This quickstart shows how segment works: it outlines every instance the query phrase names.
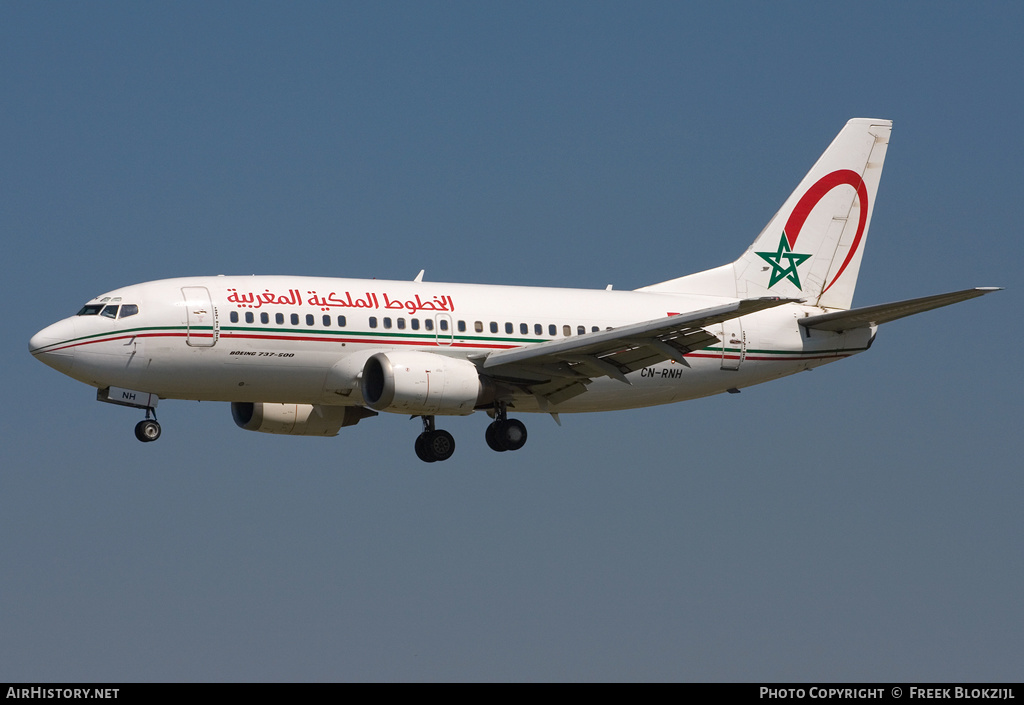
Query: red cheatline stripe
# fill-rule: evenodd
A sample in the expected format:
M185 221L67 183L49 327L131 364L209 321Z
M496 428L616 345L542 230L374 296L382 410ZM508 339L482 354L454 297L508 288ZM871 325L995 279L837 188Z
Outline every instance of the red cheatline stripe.
M97 343L145 337L186 337L186 333L148 333L146 334L127 334L118 336L79 341L69 344L46 349L42 348L33 351L33 353L50 353L75 347Z
M291 336L279 336L231 333L222 335L222 339L243 339L285 341L339 342L378 345L433 346L437 347L483 349L511 349L519 346L514 345L471 343L454 343L447 345L434 341L325 337ZM819 354L804 354L780 351L779 353L747 355L741 359L748 361L791 361L846 357L855 353L837 351ZM136 338L179 338L188 337L184 331L174 333L151 333L129 334L81 341L48 349L44 352L54 352L80 346ZM735 354L727 354L723 356L721 352L691 352L684 356L696 358L740 360L740 356ZM193 333L192 337L212 338L212 334L198 334ZM43 348L32 352L41 353Z
M232 333L222 335L221 339L249 339L262 340L360 343L384 345L413 345L443 347L485 349L510 349L518 346L513 345L458 343L447 344L425 340L405 340L327 337L248 335ZM75 347L99 343L138 338L183 338L188 336L185 332L179 333L161 333L131 334L80 341L47 349L40 348L33 353L50 353ZM192 333L191 338L213 338L212 334L202 334Z
M805 354L779 353L770 356L760 355L748 355L742 358L738 355L730 355L699 353L694 352L685 354L685 357L693 357L711 359L719 359L753 361L798 361L830 358L845 357L855 354L852 352L839 352L813 355Z

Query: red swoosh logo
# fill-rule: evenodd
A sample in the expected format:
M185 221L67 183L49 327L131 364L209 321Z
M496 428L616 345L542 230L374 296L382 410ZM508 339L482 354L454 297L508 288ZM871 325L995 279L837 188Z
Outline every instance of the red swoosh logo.
M866 187L860 175L852 170L837 170L821 178L807 191L796 205L787 222L784 231L791 251L793 251L799 234L809 214L821 199L834 188L843 185L848 185L855 188L860 205L858 228L851 247L844 261L835 276L823 289L822 293L826 292L842 274L859 248L866 227L868 210L868 197Z

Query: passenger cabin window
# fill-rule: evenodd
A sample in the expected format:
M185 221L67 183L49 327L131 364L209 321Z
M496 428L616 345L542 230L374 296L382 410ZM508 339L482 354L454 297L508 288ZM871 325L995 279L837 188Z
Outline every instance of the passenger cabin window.
M490 324L489 328L491 333L497 333L498 331L498 326L497 322L496 322L491 321Z
M283 313L279 313L275 314L275 322L279 325L285 324L284 323L285 319Z
M239 321L239 316L237 311L231 311L229 317L231 322L234 323L238 323Z
M265 312L261 312L260 316L260 320L262 324L269 324L270 319L269 318L269 313Z
M245 322L250 324L254 322L254 316L253 312L249 311L245 313Z
M291 313L293 314L290 314L290 319L291 325L296 326L300 325L299 324L299 314L295 313Z
M373 329L377 328L378 323L378 319L375 317L370 317L369 320L369 327Z
M427 331L432 331L434 327L434 323L432 319L426 319L424 322L424 326Z
M538 323L534 325L534 334L540 337L543 333L543 328L541 324Z
M386 329L390 329L392 326L392 319L389 317L384 317L383 320L383 327Z
M550 324L548 328L549 334L551 336L556 336L557 334L557 329L556 325L552 324Z
M458 330L460 332L465 332L466 330L466 324L464 320L459 320L457 324Z
M528 324L524 323L520 323L520 333L524 335L528 334L529 330Z
M420 322L419 319L413 318L410 321L410 325L413 331L414 330L419 330L420 326Z
M313 314L307 314L305 318L306 325L312 327L315 323L315 319Z
M577 327L577 334L580 335L584 335L586 332L586 327L581 325Z
M398 318L397 321L397 328L401 330L405 330L405 319L403 318Z
M476 321L474 324L474 328L475 332L479 333L483 332L483 325L481 321Z
M514 330L513 324L510 322L506 322L505 325L505 330L506 334L512 334Z
M340 315L337 317L338 327L345 327L347 322L346 323L346 318L344 315Z
M448 320L443 318L439 321L439 326L442 331L447 331L449 328Z
M572 335L571 334L571 326L569 325L563 325L563 335L567 337Z
M327 314L323 315L323 323L324 327L330 327L331 325L331 316Z

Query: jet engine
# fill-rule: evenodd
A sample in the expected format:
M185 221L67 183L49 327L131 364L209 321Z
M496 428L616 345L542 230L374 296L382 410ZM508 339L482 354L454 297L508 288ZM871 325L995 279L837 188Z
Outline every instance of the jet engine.
M231 405L232 416L237 426L246 430L277 434L311 436L336 436L342 427L353 425L363 418L377 415L374 411L359 406L329 406L301 404L234 402Z
M391 351L377 353L368 358L363 368L360 381L362 395L366 404L375 410L418 415L467 415L473 413L475 406L489 402L493 393L472 362L431 353L412 351Z

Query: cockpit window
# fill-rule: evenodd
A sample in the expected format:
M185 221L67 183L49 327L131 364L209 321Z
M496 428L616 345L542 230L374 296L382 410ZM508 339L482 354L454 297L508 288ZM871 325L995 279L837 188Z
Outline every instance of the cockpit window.
M138 305L132 304L125 304L121 306L119 317L124 318L138 314L139 310Z
M118 306L116 305L108 305L103 308L100 315L105 317L112 318L117 318Z
M96 315L105 307L101 304L90 304L84 306L76 315L81 316Z

